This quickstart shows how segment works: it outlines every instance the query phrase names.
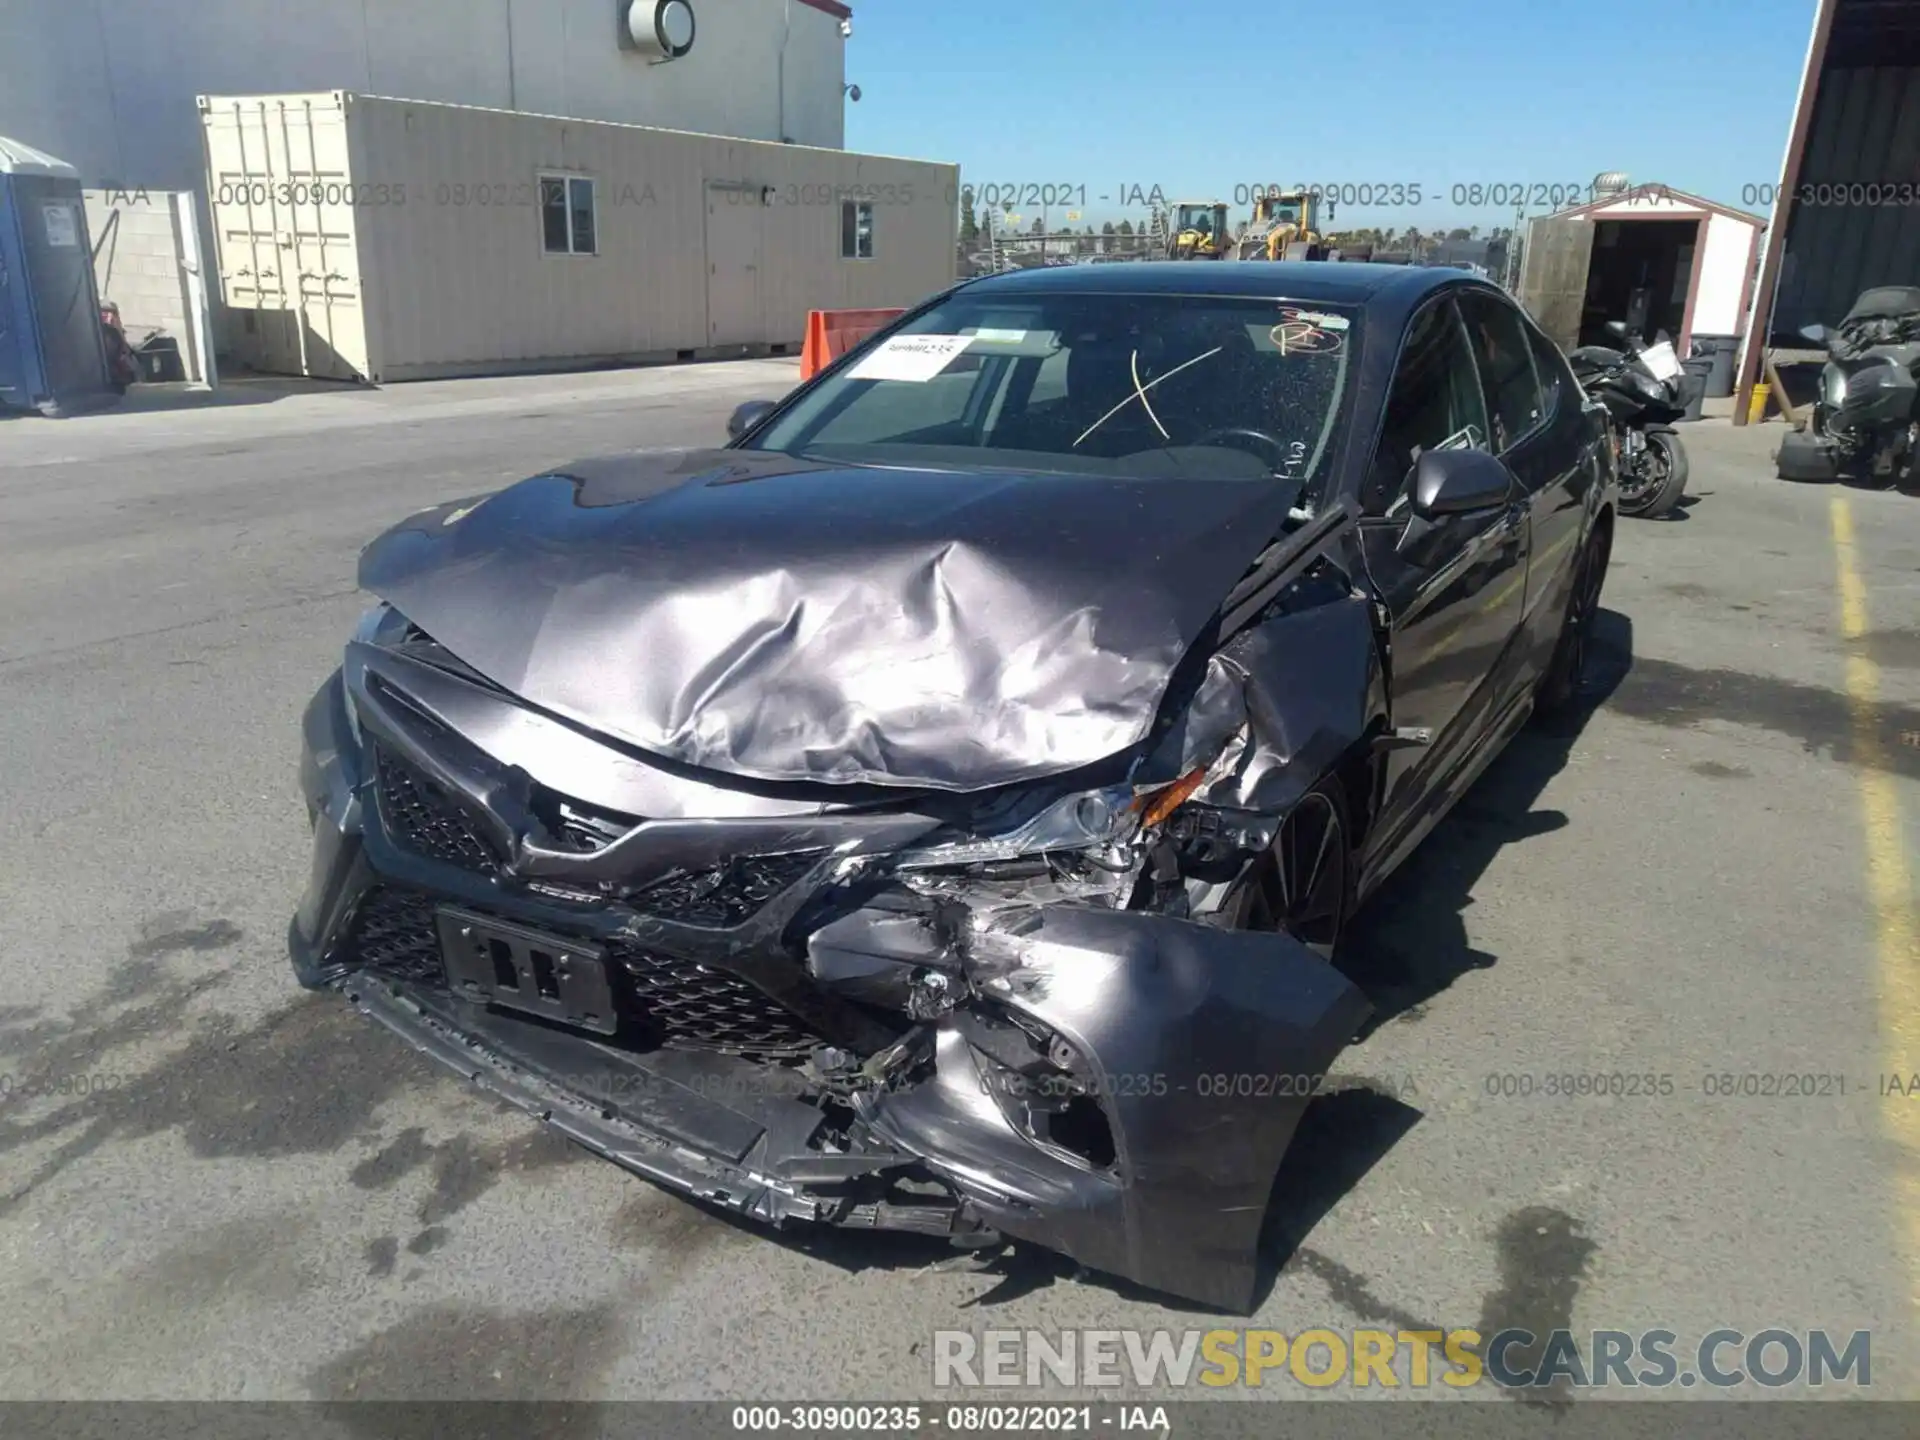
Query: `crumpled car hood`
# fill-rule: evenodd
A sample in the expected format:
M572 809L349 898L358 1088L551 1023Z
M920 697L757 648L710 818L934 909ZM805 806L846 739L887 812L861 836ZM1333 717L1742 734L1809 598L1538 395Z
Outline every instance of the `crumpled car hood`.
M1145 738L1174 668L1285 517L1291 486L1247 480L1188 481L835 466L747 450L641 452L569 465L476 501L440 506L407 519L365 549L359 579L470 666L533 704L666 759L768 781L859 783L967 792L1066 771L1113 756Z

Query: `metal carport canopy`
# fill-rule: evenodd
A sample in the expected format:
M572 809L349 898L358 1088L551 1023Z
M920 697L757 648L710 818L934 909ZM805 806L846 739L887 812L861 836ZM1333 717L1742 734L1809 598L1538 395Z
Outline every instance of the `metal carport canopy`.
M1811 323L1835 324L1862 290L1881 284L1920 284L1920 84L1920 0L1819 0L1766 241L1754 307L1741 353L1734 422L1747 424L1750 397L1769 338Z

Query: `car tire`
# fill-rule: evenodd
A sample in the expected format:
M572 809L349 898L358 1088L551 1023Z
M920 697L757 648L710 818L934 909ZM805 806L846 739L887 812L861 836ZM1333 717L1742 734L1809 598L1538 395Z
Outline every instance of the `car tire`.
M1342 937L1354 909L1356 869L1353 827L1347 789L1337 775L1325 776L1289 809L1271 846L1256 864L1240 919L1240 928L1287 933L1328 962L1337 965Z
M1543 719L1558 719L1573 708L1579 695L1596 614L1610 557L1611 527L1603 521L1584 547L1552 658L1536 687L1534 715Z

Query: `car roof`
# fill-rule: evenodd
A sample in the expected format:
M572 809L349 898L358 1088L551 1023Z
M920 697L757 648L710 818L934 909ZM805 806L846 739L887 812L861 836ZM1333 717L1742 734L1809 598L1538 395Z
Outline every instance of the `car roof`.
M1108 265L1040 267L985 276L965 283L968 294L1095 293L1113 295L1173 295L1317 301L1365 306L1383 300L1393 309L1411 309L1424 296L1451 283L1474 279L1468 272L1445 268L1320 261L1155 261Z

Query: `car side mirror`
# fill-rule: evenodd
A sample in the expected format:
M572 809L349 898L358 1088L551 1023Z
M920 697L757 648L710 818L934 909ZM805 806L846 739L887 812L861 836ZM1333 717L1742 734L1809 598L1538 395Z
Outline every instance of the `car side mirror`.
M1409 506L1416 517L1429 521L1506 504L1513 484L1508 470L1499 460L1481 449L1426 450L1415 463Z
M1798 332L1802 336L1816 345L1823 346L1827 343L1828 333L1826 327L1822 324L1816 323L1801 327Z
M1616 319L1605 322L1604 329L1610 335L1621 341L1625 341L1629 333L1628 326L1623 322Z
M743 402L732 413L727 423L727 433L730 441L737 441L776 408L778 402L762 399Z

